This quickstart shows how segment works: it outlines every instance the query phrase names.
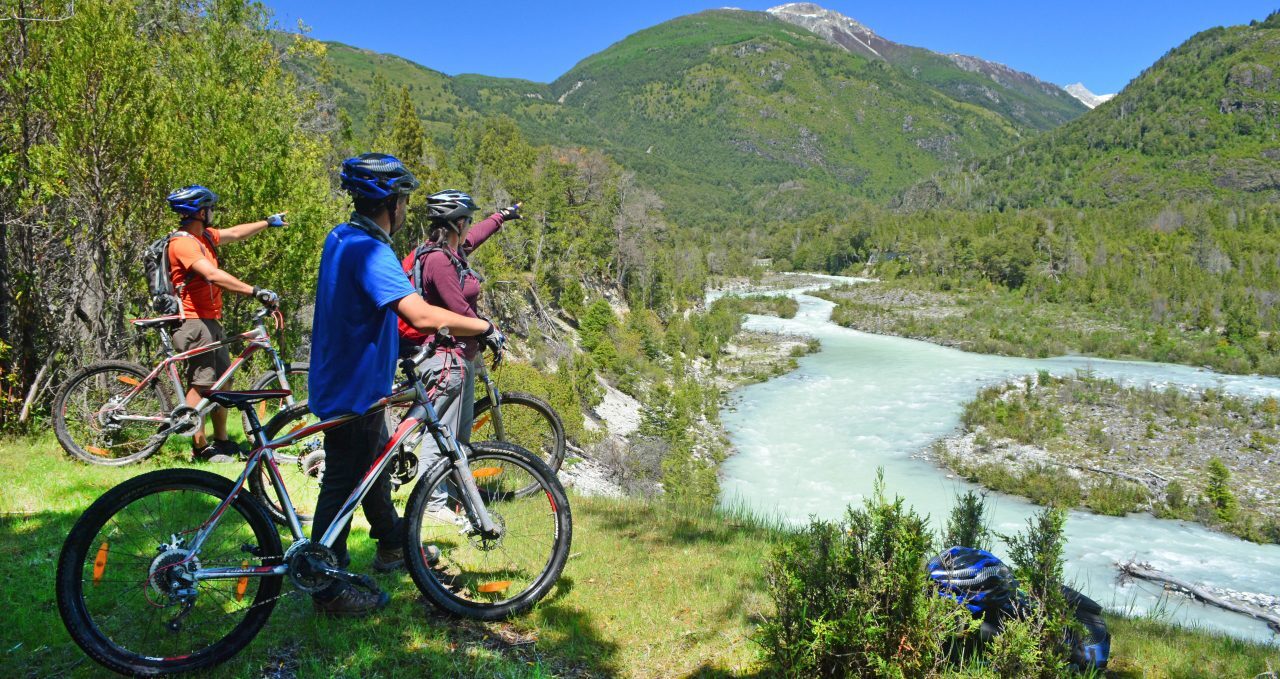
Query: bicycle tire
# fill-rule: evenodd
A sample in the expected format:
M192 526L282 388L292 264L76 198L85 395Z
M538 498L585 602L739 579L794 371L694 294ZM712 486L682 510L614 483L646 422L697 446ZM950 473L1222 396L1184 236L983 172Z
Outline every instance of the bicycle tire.
M285 371L292 389L292 397L296 404L307 400L308 388L309 362L290 362L285 364ZM288 407L284 399L260 401L256 406L259 422L265 424ZM251 390L262 390L278 388L279 380L277 372L273 369L261 374L252 382ZM251 427L247 415L241 414L244 433L248 436Z
M139 383L147 378L150 372L138 364L122 361L102 361L87 366L76 373L62 385L55 396L53 406L53 421L55 435L59 443L68 454L83 462L106 466L120 466L137 462L153 454L164 445L169 435L159 436L133 453L120 457L108 457L109 449L86 441L75 440L84 437L78 432L73 435L71 424L68 420L67 412L72 394L94 377L114 371L127 374L116 377L118 381L129 384L128 379ZM153 380L148 387L158 401L163 412L147 413L153 415L168 416L173 409L173 404L159 380ZM92 429L96 428L91 421L82 423ZM158 429L163 429L169 425L159 425Z
M548 425L550 436L536 450L530 447L532 441L512 440L508 441L538 455L553 473L558 473L564 458L566 447L566 437L562 420L556 411L543 399L524 392L501 392L501 407L527 408L535 412ZM493 431L486 416L492 405L491 397L487 395L476 401L474 408L474 422L472 426L472 437ZM504 424L507 419L504 413Z
M517 550L513 523L546 521L542 505L542 496L550 508L551 547L537 575L528 578L529 584L513 596L496 602L475 601L457 593L485 576L479 569L452 572L460 563L452 554L468 549L464 546L440 554L436 566L428 562L428 544L438 550L448 537L448 524L433 524L445 530L423 537L424 519L432 489L447 484L456 490L458 484L450 479L453 467L441 460L423 475L411 493L405 517L406 525L404 551L409 572L419 590L439 608L456 616L485 621L500 620L526 611L546 595L559 578L567 561L572 541L572 519L570 507L563 488L554 474L536 455L505 442L477 442L469 461L474 474L486 470L486 479L501 480L501 471L514 470L527 474L546 494L518 494L515 489L529 484L523 479L512 479L509 491L499 493L495 487L481 494L491 513L505 528L504 536L486 547L483 540L473 543L474 552L509 554ZM518 577L520 571L509 561L490 571L504 578ZM487 585L510 586L515 580L496 582L479 580L474 592L493 592ZM537 547L531 564L537 564L542 550ZM471 536L462 542L478 540Z
M289 449L276 449L277 465L285 479L295 511L300 522L307 523L312 521L323 472L323 438L320 432L297 443ZM260 465L258 469L249 474L248 483L251 493L256 497L271 520L280 526L288 527L288 520L268 476L265 465ZM281 432L317 421L304 400L284 409L263 426L264 435L267 440L275 439ZM289 476L294 476L295 483L289 484ZM294 475L290 473L296 465L298 474ZM318 461L318 469L312 468Z
M219 501L233 492L234 484L228 479L206 471L191 469L165 469L137 476L118 485L97 499L81 516L71 530L60 553L56 578L56 596L60 615L72 639L94 661L117 672L137 676L144 676L184 672L206 668L224 662L249 644L267 621L278 598L284 576L257 578L258 584L251 604L246 607L244 618L228 633L212 644L196 652L168 658L153 657L132 652L120 646L98 627L88 610L84 584L86 563L94 549L106 567L107 544L97 545L99 534L110 521L137 501L166 491L189 490L210 495L209 502ZM282 557L282 545L278 534L257 501L241 493L230 507L244 518L258 543L256 555L247 555L265 565L278 563ZM145 589L150 585L154 571L148 571L142 581ZM95 589L100 572L95 560L88 563L94 569ZM114 557L118 562L127 555Z

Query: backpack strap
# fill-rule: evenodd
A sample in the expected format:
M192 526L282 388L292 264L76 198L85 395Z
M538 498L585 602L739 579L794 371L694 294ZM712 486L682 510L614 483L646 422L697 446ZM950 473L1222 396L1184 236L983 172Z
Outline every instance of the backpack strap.
M169 269L169 243L176 237L184 237L196 239L194 235L182 230L174 230L168 237L166 241L165 254L164 260L166 271ZM202 233L202 237L198 239L202 248L209 252L216 254L216 250L208 236L207 233ZM176 293L180 295L183 289L191 279L195 276L195 272L188 270L184 276L183 283L176 287Z
M467 264L448 248L443 246L436 242L428 241L417 248L414 253L414 264L411 271L411 280L414 287L421 295L425 295L423 270L425 266L427 256L433 251L443 251L450 260L458 274L460 287L464 283L466 275L470 270Z

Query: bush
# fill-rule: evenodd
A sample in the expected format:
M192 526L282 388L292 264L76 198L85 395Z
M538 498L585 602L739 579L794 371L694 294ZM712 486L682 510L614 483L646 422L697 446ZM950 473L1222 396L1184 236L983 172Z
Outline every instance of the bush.
M779 675L793 677L891 676L916 677L934 673L945 660L945 640L968 628L970 614L951 601L933 595L923 566L934 544L925 519L903 505L902 499L885 500L882 481L861 509L850 508L842 522L814 521L774 553L765 570L775 612L761 627L760 638L769 670Z
M957 501L951 512L943 538L943 547L964 546L979 549L990 549L990 536L986 520L986 495L972 491L968 491L957 497Z
M1026 614L1026 620L1038 634L1040 655L1035 666L1019 668L1019 674L1000 676L1055 677L1065 673L1068 650L1063 642L1072 623L1072 615L1062 590L1066 514L1063 509L1047 508L1028 520L1026 533L1000 537L1009 547L1009 559L1020 585L1030 597L1034 605Z
M1090 488L1085 499L1085 505L1094 512L1105 515L1120 516L1139 510L1148 502L1148 494L1145 488L1133 483L1116 479L1109 479Z

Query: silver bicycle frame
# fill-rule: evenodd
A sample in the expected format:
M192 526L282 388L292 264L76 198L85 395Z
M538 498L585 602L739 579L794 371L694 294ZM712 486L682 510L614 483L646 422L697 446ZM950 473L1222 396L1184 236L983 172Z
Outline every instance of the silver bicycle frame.
M220 503L211 516L197 531L188 548L191 554L197 554L222 515L244 488L249 475L261 464L265 465L284 510L294 542L306 539L274 457L274 450L316 433L383 410L389 406L412 401L414 405L385 445L376 461L341 507L333 521L317 542L330 548L353 518L355 510L388 466L396 449L407 439L425 426L452 465L480 530L486 533L496 532L498 528L480 498L479 490L470 471L465 450L440 422L437 413L421 391L412 385L380 400L362 415L344 415L298 429L271 441L262 441L262 426L255 433L261 445L251 454L243 472L237 478L231 494ZM220 568L198 569L194 574L195 580L206 580L287 574L288 564L247 568Z

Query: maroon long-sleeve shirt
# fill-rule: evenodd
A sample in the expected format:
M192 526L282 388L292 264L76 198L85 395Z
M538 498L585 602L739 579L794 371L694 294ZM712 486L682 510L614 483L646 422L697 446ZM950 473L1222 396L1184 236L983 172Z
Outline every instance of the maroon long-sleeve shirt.
M468 273L460 283L458 269L447 253L442 250L434 250L423 259L420 275L423 297L430 304L442 307L464 316L477 317L477 302L481 292L480 282L474 274ZM500 214L496 213L471 227L461 247L453 254L467 267L467 256L500 229L504 220ZM420 345L429 341L433 335L423 335L400 319L399 324L400 335L405 341ZM457 338L467 360L474 358L480 351L480 342L474 337ZM415 265L414 256L412 252L402 260L402 268L409 274Z

